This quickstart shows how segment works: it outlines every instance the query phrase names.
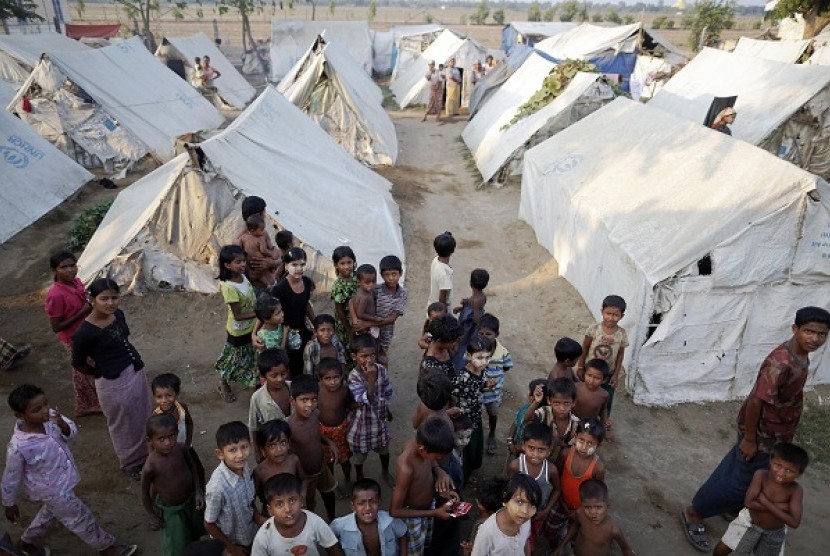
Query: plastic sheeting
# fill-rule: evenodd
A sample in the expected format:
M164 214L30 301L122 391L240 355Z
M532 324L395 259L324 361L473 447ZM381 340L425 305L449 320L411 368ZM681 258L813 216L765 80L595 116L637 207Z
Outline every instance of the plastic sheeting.
M271 69L270 80L277 83L289 71L321 33L327 38L332 39L345 46L348 52L360 66L368 76L372 73L372 54L373 44L367 21L286 21L272 18L271 39Z
M603 27L587 23L583 23L577 27L549 38L538 43L535 48L559 61L567 59L574 59L589 60L610 54L632 53L636 52L638 34L641 27L640 23L623 26L609 27Z
M808 64L819 65L830 65L830 45L822 46L816 47L813 53L808 62Z
M533 227L540 243L556 257L561 274L571 282L598 318L603 297L612 291L625 297L630 308L621 324L628 330L632 349L627 350L628 384L637 403L659 404L730 399L744 395L758 371L758 364L773 346L788 338L786 327L798 307L812 303L825 305L830 288L830 243L819 236L830 224L830 190L822 179L782 161L764 151L654 108L621 98L526 153L519 216ZM830 360L821 351L812 357L814 372L810 383L830 382ZM713 254L712 274L700 276L695 263L707 254ZM662 319L646 341L653 312L658 311ZM807 194L817 189L823 200L814 202ZM777 244L765 247L762 242L775 235ZM756 317L769 306L771 313Z
M811 44L811 40L781 40L777 41L763 40L758 40L747 37L740 37L733 53L745 56L791 64L796 63L804 54L807 49Z
M74 39L89 38L109 39L117 36L122 24L105 24L93 25L67 24L65 26L66 35L70 38Z
M483 78L477 82L470 96L469 104L470 118L471 120L479 109L502 84L509 79L512 74L521 66L534 50L526 45L519 46L517 45L506 59L489 70Z
M0 35L0 49L24 64L30 69L35 67L43 53L65 53L87 51L92 50L89 46L60 34L53 33L24 34L7 35Z
M514 21L505 26L502 31L502 36L501 45L504 52L510 55L515 47L521 44L531 47L542 40L559 34L569 30L575 28L577 24L568 22L542 22Z
M12 100L15 96L17 92L17 86L13 83L0 79L0 105L4 107L8 105Z
M382 106L382 93L377 86L335 40L325 41L321 36L283 79L277 88L293 104L305 112L340 145L355 158L369 165L394 165L399 151L394 124Z
M220 72L220 77L211 81L211 85L216 88L222 99L228 104L238 109L242 109L255 97L255 90L220 50L212 40L203 33L199 33L190 37L165 37L172 47L174 56L183 60L187 69L192 72L195 57L203 58L206 54L211 60L211 65Z
M374 75L387 75L391 72L393 65L394 35L392 31L372 31L373 57L373 62L372 69Z
M6 111L0 111L0 244L34 222L69 197L94 176L60 152L47 141L32 131L25 123Z

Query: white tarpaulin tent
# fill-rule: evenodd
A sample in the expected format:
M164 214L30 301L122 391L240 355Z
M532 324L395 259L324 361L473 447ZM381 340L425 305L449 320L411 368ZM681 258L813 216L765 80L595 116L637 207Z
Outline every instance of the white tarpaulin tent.
M826 306L830 295L830 244L822 235L830 224L830 189L821 178L787 163L758 148L655 108L620 98L526 153L521 192L520 217L534 228L538 241L556 257L559 271L577 290L598 319L603 297L619 293L629 305L621 325L627 329L631 347L626 350L627 384L637 404L666 404L734 399L744 396L751 387L764 356L789 336L795 310L804 305ZM812 369L809 384L830 383L830 358L824 349L811 356Z
M807 64L818 65L830 65L830 45L816 47Z
M508 56L494 67L489 69L485 75L475 85L469 99L469 108L470 118L472 119L478 111L482 105L486 103L499 88L521 66L534 50L530 47L524 45L518 46L513 48Z
M0 35L0 50L6 53L20 62L29 70L35 67L43 53L64 53L90 51L90 47L78 41L56 33L38 33L31 34Z
M162 161L170 160L174 154L174 140L181 135L218 128L224 121L223 116L196 90L153 57L137 36L108 47L80 52L50 52L48 58L40 61L15 100L12 108L45 135L54 133L65 138L67 134L79 145L102 160L113 159L137 160L149 152ZM40 87L39 95L32 95L32 113L24 113L19 107L21 95L32 91L35 84ZM95 103L86 103L63 87L65 78L85 92Z
M241 201L252 194L263 198L268 206L268 230L274 225L291 230L307 251L310 275L322 289L327 288L334 277L330 254L337 245L350 245L360 261L376 264L384 255L393 254L405 259L397 205L391 197L391 183L348 156L330 137L274 89L269 87L227 128L199 145L206 157L205 172L192 167L185 153L121 192L79 260L79 277L86 282L100 275L114 276L118 282L138 291L163 288L205 292L217 292L216 267L219 248L233 241L242 227Z
M543 40L574 28L578 24L569 22L544 22L514 21L505 26L502 31L502 37L501 42L502 50L509 55L514 47L518 44L523 44L531 47Z
M573 59L589 60L610 53L632 53L636 50L641 24L637 23L623 26L605 27L585 23L537 43L536 48L558 60Z
M714 97L738 96L736 103L737 119L730 125L732 136L761 147L819 175L830 176L830 129L822 127L822 122L827 120L830 107L830 67L822 66L787 64L705 48L686 66L675 75L654 97L649 104L702 125ZM807 113L807 118L799 117Z
M15 96L17 92L17 86L13 83L0 79L0 106L7 106L12 100Z
M271 61L270 81L279 82L321 33L327 38L335 40L346 49L368 76L372 73L372 54L373 44L367 21L288 21L272 19L270 55Z
M382 93L378 87L336 41L319 38L276 87L293 104L305 112L340 145L355 158L369 165L394 165L399 151L394 124L382 106Z
M511 121L518 109L540 89L544 80L557 65L533 52L525 62L492 96L463 130L462 137L471 152L484 181L488 183L493 177L502 181L506 174L519 174L521 169L521 157L526 149L544 140L599 108L613 98L611 87L601 80L601 75L596 73L577 73L561 94L545 107L510 126Z
M178 58L184 61L188 78L190 81L195 57L203 58L206 54L210 58L212 64L220 73L220 77L212 80L211 85L216 88L221 98L229 105L242 110L255 95L255 90L218 48L204 33L199 33L190 37L164 37L171 47L173 52L168 51L167 56ZM164 44L159 49L165 49Z
M67 157L47 141L35 133L23 122L8 112L0 111L0 243L4 242L64 201L94 176Z
M395 96L398 104L402 109L412 105L427 105L429 97L429 84L425 77L430 59L436 62L436 67L440 64L446 64L450 58L456 58L456 67L462 68L466 74L471 69L476 61L483 61L486 57L486 49L470 38L462 38L449 30L444 30L438 37L407 69L393 77L390 83L390 88ZM470 81L468 75L463 75L463 80L461 96L462 104L466 108L471 90Z
M397 63L406 64L428 47L443 30L442 26L435 24L426 24L422 25L400 26L394 27L388 31L373 31L373 72L377 75L389 75L395 69L399 67Z
M781 40L777 41L752 39L748 37L740 37L733 53L768 60L791 64L796 63L804 54L807 49L811 44L811 40Z

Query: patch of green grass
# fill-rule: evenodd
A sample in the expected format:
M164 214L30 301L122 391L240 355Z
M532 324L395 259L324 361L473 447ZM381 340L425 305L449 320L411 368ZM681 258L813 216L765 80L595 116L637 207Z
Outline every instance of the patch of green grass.
M826 404L822 405L813 402L805 404L804 411L793 442L807 450L811 457L811 463L820 463L824 465L830 465L830 405Z
M388 85L381 85L381 89L383 97L382 103L382 107L388 110L399 111L400 108L395 99L394 95Z
M479 190L483 189L485 185L483 178L478 169L474 157L461 136L460 136L455 139L460 143L459 151L464 161L467 170L476 183L476 189Z
M113 202L109 200L87 208L80 213L74 220L67 242L67 248L71 251L79 251L83 249L94 234Z

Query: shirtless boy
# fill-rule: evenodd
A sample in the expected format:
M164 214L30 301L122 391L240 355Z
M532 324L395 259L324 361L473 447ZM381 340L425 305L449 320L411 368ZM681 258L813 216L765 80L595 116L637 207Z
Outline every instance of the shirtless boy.
M351 464L349 460L352 456L347 439L348 423L350 410L356 405L350 394L350 389L343 383L343 365L336 358L323 358L317 366L317 375L320 386L318 398L320 427L323 436L332 440L337 448L337 457L347 483L351 481ZM328 464L333 475L334 466L333 462ZM332 459L332 454L328 454L327 462Z
M446 409L451 398L452 382L446 374L435 370L430 370L420 375L417 383L416 390L420 401L412 420L412 427L417 430L421 424L430 417L439 417L453 427L452 415L460 415L460 408Z
M786 530L785 526L794 529L799 527L802 515L803 489L795 480L806 470L809 459L807 453L799 447L789 443L779 443L774 446L770 460L770 469L761 469L755 472L745 497L745 507L732 522L721 540L714 549L713 556L724 556L734 551L741 554L778 555L785 540Z
M200 538L204 533L204 494L192 461L183 444L177 443L178 425L176 420L172 415L163 413L150 416L146 426L147 438L150 445L150 452L142 470L142 503L144 508L154 521L154 528L162 530L161 555L166 556L174 556L182 553L188 544ZM151 494L155 492L155 500Z
M275 419L266 422L256 433L256 444L261 456L261 461L254 470L252 476L257 496L265 508L267 504L264 494L264 485L272 477L278 474L287 473L294 475L301 481L301 492L304 502L307 489L307 482L302 465L297 455L289 452L289 448L291 437L291 429L284 419ZM268 517L264 512L258 521L260 526Z
M450 518L450 501L434 508L434 495L436 480L437 459L451 453L454 447L455 440L452 426L440 418L431 417L419 426L415 439L408 441L397 460L396 469L396 485L393 491L390 507L390 516L402 519L407 526L408 532L408 556L422 556L431 538L433 518L445 520ZM439 490L439 494L450 499L457 499L457 494L451 490L444 493Z
M609 365L602 359L591 359L585 365L583 381L576 384L577 394L575 403L572 411L575 416L582 420L592 417L598 418L608 431L607 409L609 394L602 387L603 382L610 372ZM612 440L607 433L606 440Z
M573 550L574 556L610 556L612 552L612 544L616 542L624 556L630 556L634 554L627 542L616 519L609 514L608 491L605 482L591 478L580 485L579 491L581 506L576 513L576 520L571 526L563 543L557 551L556 555L563 554L568 542L573 541Z
M548 376L549 381L558 378L568 378L576 382L580 381L573 368L577 363L583 352L582 347L575 339L564 337L558 340L554 347L554 354L557 362L551 370Z
M358 290L350 300L349 314L352 321L353 335L368 333L377 339L379 335L379 327L394 323L399 314L395 313L385 319L376 315L375 291L377 283L377 273L374 267L368 264L363 264L357 268L356 273L358 284Z

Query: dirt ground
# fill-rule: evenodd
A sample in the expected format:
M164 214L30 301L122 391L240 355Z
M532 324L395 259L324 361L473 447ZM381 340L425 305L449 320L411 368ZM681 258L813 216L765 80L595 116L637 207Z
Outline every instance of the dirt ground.
M497 437L503 439L517 407L524 401L528 381L546 375L553 362L552 344L564 335L579 339L593 319L578 293L558 274L555 260L537 244L532 230L518 219L519 185L476 191L474 180L465 169L459 137L466 122L422 123L418 112L392 112L401 145L397 168L378 170L394 184L393 194L400 207L407 262L408 314L398 322L390 367L397 398L393 404L393 455L412 434L410 420L417 400L414 393L420 350L416 347L426 302L432 237L450 229L460 242L454 259L456 299L468 293L467 277L474 267L491 270L488 310L501 319L502 341L513 354L517 364L508 377ZM697 554L684 540L676 515L730 446L738 404L687 405L668 409L637 407L621 394L613 412L617 440L602 447L613 508L638 555ZM175 371L184 382L183 400L191 405L196 429L194 443L209 471L215 466L213 434L221 422L246 419L250 392L242 392L236 404L224 404L215 393L216 377L211 367L223 344L225 309L220 297L195 294L152 294L125 297L122 302L137 346L146 361L149 375ZM91 182L75 197L0 247L0 255L8 264L0 269L0 279L6 285L0 300L0 336L14 342L30 342L35 348L31 356L11 371L0 375L0 396L5 397L15 386L29 381L45 388L52 404L73 415L69 366L62 347L54 338L42 308L43 295L50 282L47 257L66 240L72 217L86 207L117 194ZM149 530L140 502L138 484L120 474L102 416L80 418L80 433L73 446L82 479L77 491L119 540L139 543L142 554L158 554L158 534ZM830 531L829 474L827 467L811 467L802 481L806 488L804 521L788 542L790 554L817 556L827 553L822 541ZM87 555L91 551L60 527L48 539L55 555ZM487 458L480 475L499 473L506 460L503 452ZM21 494L22 523L27 523L38 509ZM12 431L13 415L0 410L0 431ZM319 294L314 301L318 313L332 308L327 296ZM716 518L708 522L715 536L725 531L726 521ZM378 473L377 460L369 458L367 473ZM7 530L17 539L23 528L6 524ZM338 502L338 515L348 512L347 502ZM139 177L135 174L119 182L121 188Z

